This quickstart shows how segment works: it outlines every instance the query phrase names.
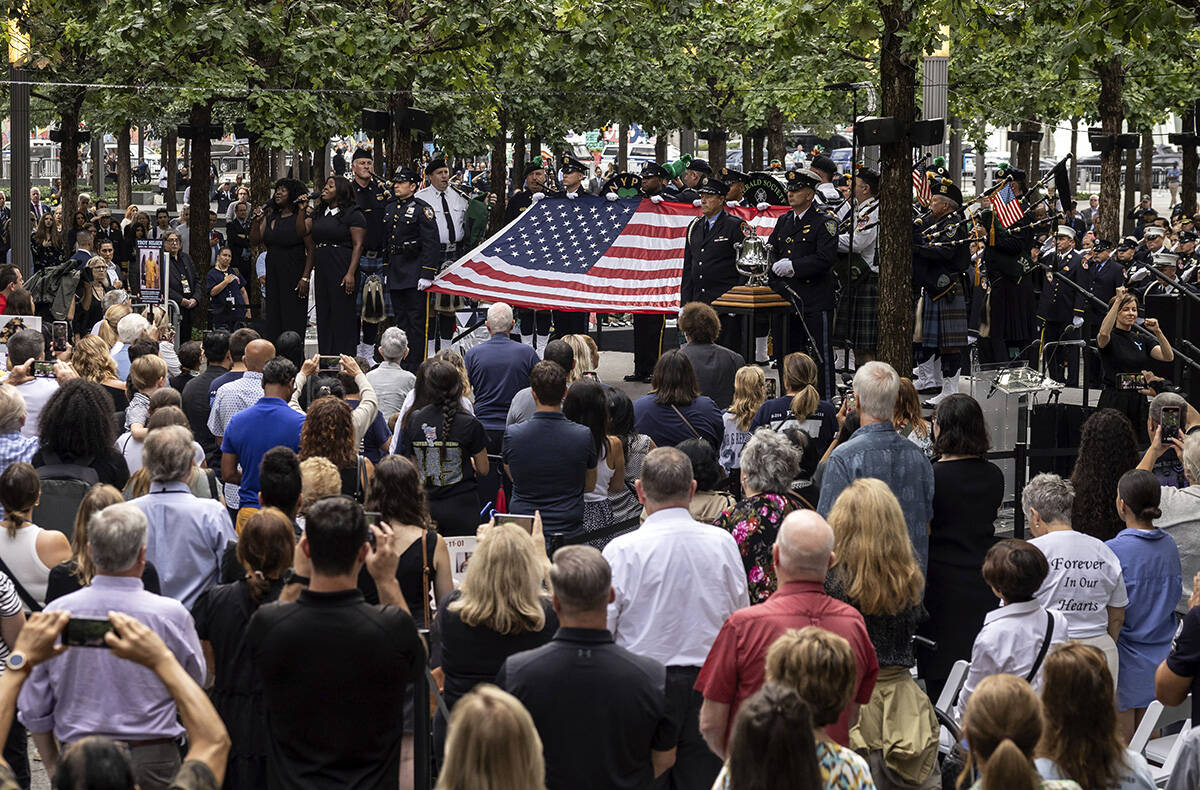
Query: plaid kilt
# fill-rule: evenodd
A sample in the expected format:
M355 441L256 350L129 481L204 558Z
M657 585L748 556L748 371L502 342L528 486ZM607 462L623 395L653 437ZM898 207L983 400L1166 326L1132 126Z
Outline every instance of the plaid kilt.
M936 348L941 353L959 351L967 346L967 329L968 315L961 283L949 294L935 303L926 293L922 295L921 347Z
M878 347L878 274L869 270L856 281L849 283L837 310L834 333L835 345L840 340L845 342L850 348L872 351Z
M359 260L358 273L358 286L356 296L356 311L361 315L362 310L363 286L367 277L373 274L378 275L383 281L383 289L384 311L386 316L391 317L393 313L390 295L386 280L387 259L383 257L369 257L362 255Z

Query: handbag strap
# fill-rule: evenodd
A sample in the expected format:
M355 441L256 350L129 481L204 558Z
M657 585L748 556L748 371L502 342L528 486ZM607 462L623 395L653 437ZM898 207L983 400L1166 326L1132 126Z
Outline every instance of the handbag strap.
M428 629L431 628L430 582L430 570L428 562L428 547L427 542L431 531L428 531L421 536L422 564L422 596L424 611L424 627Z
M1054 630L1054 622L1052 613L1047 609L1047 630L1038 654L1029 672L1026 677L1026 681L1031 683L1036 675L1048 651L1052 638Z
M692 425L677 407L673 403L671 407L679 417L685 424L697 439L703 439L701 435Z
M11 571L5 562L0 557L0 571L7 575L11 581L19 598L26 607L32 612L41 612L44 607L29 593L16 576Z

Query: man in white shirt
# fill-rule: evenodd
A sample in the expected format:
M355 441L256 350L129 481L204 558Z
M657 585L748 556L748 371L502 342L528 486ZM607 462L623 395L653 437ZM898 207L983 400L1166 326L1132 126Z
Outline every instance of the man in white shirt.
M429 204L433 209L441 247L443 264L456 260L465 238L465 217L468 206L468 199L449 186L450 170L444 159L433 159L425 169L430 185L416 192L415 196ZM448 348L453 337L454 316L445 312L438 312L429 317L435 320L438 335L428 340L427 357L436 353L437 337L442 338L441 346ZM417 287L423 291L431 285L432 281L420 280Z
M26 420L21 429L21 435L35 437L39 435L38 425L40 413L49 399L60 387L55 375L43 376L35 368L44 358L45 339L40 331L26 329L17 332L7 341L9 371L23 366L32 361L28 371L32 378L11 382L21 395L26 405Z
M736 610L749 605L745 570L735 539L723 529L694 521L687 510L696 488L690 459L676 448L658 448L647 454L636 490L649 515L641 529L615 538L602 552L611 567L614 598L608 609L608 625L617 645L666 665L668 708L683 717L676 761L662 786L673 788L710 787L720 770L722 761L707 747L698 729L702 695L693 689L701 667L724 621Z
M1151 444L1137 468L1154 472L1155 462L1169 449L1174 449L1181 460L1188 486L1183 489L1169 484L1161 486L1160 517L1154 520L1154 526L1169 534L1178 546L1182 569L1183 594L1176 610L1182 615L1187 613L1193 588L1193 579L1200 570L1200 432L1184 433L1194 420L1195 410L1185 402L1187 421L1181 426L1180 435L1168 441L1161 438L1162 426L1155 426L1151 432Z
M1119 559L1105 543L1093 537L1073 530L1070 521L1075 491L1071 483L1052 473L1043 473L1034 477L1023 490L1022 501L1033 538L1029 541L1040 550L1046 558L1049 572L1035 596L1044 608L1062 612L1067 620L1069 637L1098 648L1104 653L1115 685L1119 669L1116 640L1124 620L1128 597Z

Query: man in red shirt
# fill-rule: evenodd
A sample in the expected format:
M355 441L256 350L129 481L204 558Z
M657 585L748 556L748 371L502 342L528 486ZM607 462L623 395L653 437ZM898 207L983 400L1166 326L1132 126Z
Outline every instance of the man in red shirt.
M833 531L823 518L813 510L793 511L782 523L772 553L778 581L777 591L764 603L736 611L725 622L707 656L694 687L705 697L700 712L700 729L710 748L724 759L727 755L727 740L739 705L763 686L766 653L775 640L789 630L814 625L848 639L855 655L858 684L852 703L826 731L840 745L849 746L849 727L859 705L869 702L878 674L878 662L861 614L852 607L824 594L824 578L833 561Z
M0 315L3 315L6 308L8 298L12 292L23 287L24 281L18 266L12 265L0 266Z

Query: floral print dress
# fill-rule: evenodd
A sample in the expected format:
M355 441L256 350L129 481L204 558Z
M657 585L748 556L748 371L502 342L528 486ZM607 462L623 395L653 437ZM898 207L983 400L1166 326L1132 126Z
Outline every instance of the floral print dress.
M776 577L772 557L772 548L784 517L795 508L795 504L782 494L764 493L747 498L722 512L714 524L731 533L738 544L747 575L750 604L762 603L776 590Z

